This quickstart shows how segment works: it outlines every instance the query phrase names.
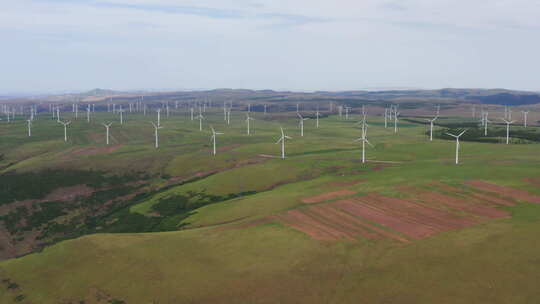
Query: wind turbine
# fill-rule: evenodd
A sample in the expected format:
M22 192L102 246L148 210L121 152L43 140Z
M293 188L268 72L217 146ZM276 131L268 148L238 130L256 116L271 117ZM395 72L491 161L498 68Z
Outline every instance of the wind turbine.
M345 119L348 120L349 118L349 111L351 108L346 106L345 109Z
M388 112L388 108L385 108L384 117L384 124L385 128L387 128Z
M249 111L247 114L246 112L246 116L247 130L247 135L250 135L250 121L255 119L249 116Z
M157 126L161 126L160 122L160 118L161 108L159 108L155 111L157 111Z
M66 122L60 121L59 123L63 125L64 127L64 141L67 142L67 127L71 122L72 121L68 121Z
M483 116L482 120L481 120L484 127L484 136L487 136L488 124L490 122L491 122L488 118L489 113L487 111L482 114Z
M87 105L87 121L89 124L90 120L90 105Z
M297 113L297 114L300 119L299 126L300 124L301 133L302 138L304 135L304 121L310 119L308 118L303 118L301 114L299 113Z
M320 114L318 106L317 105L316 115L315 113L316 117L316 128L319 128L319 120Z
M430 120L431 119L425 119L430 122L430 141L434 140L433 139L433 131L434 121L438 119L438 116L435 116L434 118Z
M211 126L212 135L211 139L213 142L213 155L216 155L216 139L217 135L221 135L225 133L223 133L215 132L214 128Z
M117 111L120 113L120 124L123 125L123 113L124 111L120 105L120 110Z
M397 107L398 106L394 107L394 116L393 114L394 122L394 133L397 133L398 129L397 128L398 117L400 114L401 113L397 111ZM438 115L438 110L437 112L437 117Z
M202 131L202 121L204 118L204 117L201 112L197 117L199 120L199 130Z
M284 159L285 159L285 140L288 139L293 139L290 137L285 135L282 127L280 127L281 131L281 136L276 143L277 144L281 142L281 158Z
M459 164L459 145L460 147L459 139L467 130L467 129L463 131L458 135L454 135L449 133L446 133L446 134L455 138L456 138L456 156L455 161L456 165Z
M27 120L28 135L29 137L31 136L31 132L32 120L30 119Z
M157 149L159 147L158 130L164 127L154 124L154 122L151 122L151 123L153 126L155 130L155 148Z
M112 124L112 122L111 122L108 124L102 123L103 125L106 129L106 144L109 145L109 130Z
M524 127L527 128L527 118L529 111L522 111L524 118Z
M509 121L505 119L502 120L507 124L506 140L506 144L509 144L509 132L510 124L514 123L514 121Z
M356 141L361 141L362 143L362 163L365 163L365 145L366 143L373 147L369 141L367 139L367 125L366 121L365 116L364 114L364 118L362 121L362 137L357 139Z

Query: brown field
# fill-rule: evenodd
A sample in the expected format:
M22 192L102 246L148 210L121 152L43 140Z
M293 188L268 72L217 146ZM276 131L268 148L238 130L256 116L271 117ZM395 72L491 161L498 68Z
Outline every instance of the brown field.
M510 218L510 212L498 208L502 206L514 206L515 202L511 199L505 199L493 194L476 192L470 193L465 190L444 184L433 184L434 190L442 190L455 196L432 191L411 188L405 189L410 198L406 200L384 196L375 193L293 210L271 217L276 221L300 231L317 240L330 241L342 240L354 241L360 238L374 240L387 238L402 242L406 242L427 238L436 234L461 229L494 219ZM301 199L306 203L317 203L355 193L349 190L345 189L331 192L312 197ZM504 187L505 193L513 198L517 194L519 199L536 197L520 190ZM474 185L481 185L483 190L487 189L484 185L492 185L482 182L475 182Z
M540 203L540 196L532 194L526 191L510 187L497 185L489 183L482 181L469 181L464 183L466 184L480 190L484 191L498 194L502 196L520 200L533 203Z

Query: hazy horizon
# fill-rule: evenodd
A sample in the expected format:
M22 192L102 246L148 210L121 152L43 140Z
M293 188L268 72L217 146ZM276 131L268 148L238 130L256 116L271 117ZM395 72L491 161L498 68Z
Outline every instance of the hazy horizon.
M536 74L540 67L537 57L540 52L540 42L536 38L540 33L540 4L530 0L506 1L434 1L418 0L386 1L319 1L181 0L102 0L22 0L3 4L0 13L0 31L4 40L0 62L0 95L27 93L32 94L85 91L97 88L120 90L183 90L225 88L260 89L299 91L333 91L373 89L499 88L540 92Z

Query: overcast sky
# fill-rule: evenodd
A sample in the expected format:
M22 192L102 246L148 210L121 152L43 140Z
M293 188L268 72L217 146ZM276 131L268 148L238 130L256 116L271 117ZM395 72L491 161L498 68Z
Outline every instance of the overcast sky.
M361 0L120 0L6 0L0 2L0 93L31 91L85 90L94 88L129 89L163 89L232 88L310 90L346 90L370 88L432 88L455 87L497 88L540 90L540 1L536 0Z

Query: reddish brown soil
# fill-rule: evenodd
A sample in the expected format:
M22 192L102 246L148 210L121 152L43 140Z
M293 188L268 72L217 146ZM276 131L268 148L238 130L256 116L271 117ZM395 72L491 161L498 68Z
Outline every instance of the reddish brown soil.
M356 192L350 190L344 189L341 190L332 192L325 193L315 196L304 198L301 199L302 202L307 203L317 203L325 201L334 199L340 197L351 195L355 194Z
M443 206L453 211L468 214L475 216L490 218L501 218L510 217L510 214L506 211L494 208L477 202L473 200L465 200L461 198L446 195L434 192L425 192L418 195L417 199L429 204Z
M497 185L489 183L482 181L469 181L464 183L465 184L481 190L483 191L495 193L503 196L528 202L535 203L540 203L540 196L532 194L526 191L510 187Z
M540 187L540 178L527 178L523 180L528 183L529 183L538 187Z
M430 188L440 189L448 193L457 194L463 197L467 197L471 200L478 203L486 204L489 206L493 206L493 204L497 205L506 206L513 206L516 204L513 200L502 198L495 194L475 192L468 192L464 189L456 187L451 186L443 183L437 182L433 182Z
M272 217L280 222L305 233L315 239L327 241L338 240L347 240L352 241L359 238L374 239L389 238L402 242L424 239L439 233L466 228L491 219L510 217L509 212L495 208L500 205L512 205L509 201L478 193L474 193L467 199L445 195L440 193L409 189L415 193L415 200L406 200L388 197L377 194L373 194L292 210L285 214ZM306 202L316 202L336 197L335 193L342 193L341 190L302 200ZM466 193L461 190L448 186L444 190L459 190L460 195Z

